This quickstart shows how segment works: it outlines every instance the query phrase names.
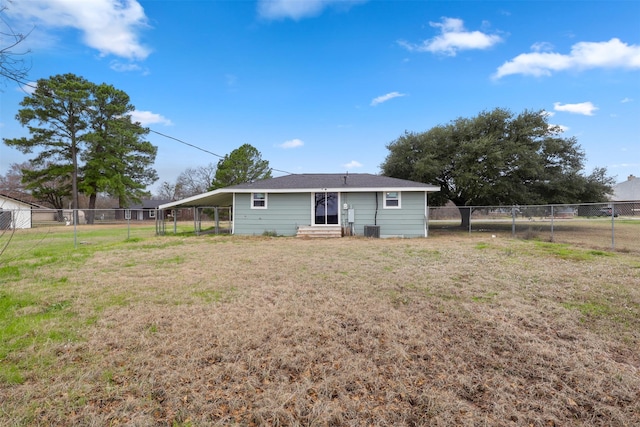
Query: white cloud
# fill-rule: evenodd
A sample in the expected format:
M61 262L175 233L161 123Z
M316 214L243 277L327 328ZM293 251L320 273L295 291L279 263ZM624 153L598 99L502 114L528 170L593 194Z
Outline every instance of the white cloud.
M626 97L619 102L624 103L628 103L633 101L633 99Z
M168 126L174 124L168 119L159 114L146 111L135 110L130 114L133 121L135 122L139 122L142 126L146 126L151 124L155 124L159 123Z
M278 19L289 18L294 20L298 20L303 18L317 16L326 8L330 6L348 8L356 4L363 3L369 0L258 0L258 13L262 18L269 19Z
M463 21L459 19L443 17L441 23L430 22L431 27L440 28L441 34L431 39L426 40L419 44L414 44L403 41L397 42L402 46L411 51L439 53L451 56L455 56L458 51L476 49L487 49L502 41L501 36L488 34L479 31L467 31L464 27Z
M552 52L535 51L531 53L520 54L513 59L506 62L497 69L494 78L499 78L513 74L519 74L537 76L549 76L554 72L569 70L580 70L598 68L617 68L640 69L640 45L629 45L615 38L605 42L580 42L573 45L569 54L563 54Z
M549 128L552 128L560 133L562 133L566 132L570 129L568 126L555 124L549 124Z
M112 61L110 64L110 68L115 71L120 72L138 71L142 69L141 68L138 64L132 63L123 63L119 61Z
M361 168L363 165L359 162L355 160L352 160L351 162L341 165L347 169Z
M558 102L554 102L554 110L558 111L567 112L575 114L579 114L589 116L593 116L595 111L599 109L591 102L585 102L573 104L562 104Z
M18 87L16 90L20 91L29 95L32 95L35 91L37 87L37 82L33 81L24 84Z
M373 99L370 104L372 106L376 106L380 104L390 100L397 97L402 97L407 95L403 94L396 91L390 93L380 96L379 96Z
M286 141L283 143L278 145L278 147L286 149L288 149L300 147L304 145L303 141L299 139L291 139L293 140Z
M32 21L37 27L54 28L75 28L81 32L85 44L99 51L102 56L113 55L133 60L143 60L150 54L150 50L139 42L139 31L148 27L147 20L142 6L135 0L96 0L88 1L66 0L31 0L12 3L7 12L24 20Z

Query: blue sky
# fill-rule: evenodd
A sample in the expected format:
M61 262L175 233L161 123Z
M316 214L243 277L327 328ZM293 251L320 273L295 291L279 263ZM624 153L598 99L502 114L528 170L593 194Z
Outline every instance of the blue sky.
M586 153L586 173L600 165L622 182L629 174L640 175L640 1L463 1L225 0L129 0L24 0L12 3L4 14L16 31L31 32L22 49L29 49L30 81L70 72L96 83L108 83L127 92L136 108L135 118L153 130L223 156L246 142L256 147L275 170L295 173L332 172L377 173L388 152L385 146L407 131L424 131L459 117L469 117L500 106L516 113L526 110L547 110L551 123L564 127L566 137L575 137ZM159 148L155 166L161 181L173 182L185 168L217 163L217 157L152 132L147 138ZM9 138L28 135L14 117L25 94L17 84L6 81L1 89L0 134ZM3 143L0 147L0 175L12 164L29 158Z

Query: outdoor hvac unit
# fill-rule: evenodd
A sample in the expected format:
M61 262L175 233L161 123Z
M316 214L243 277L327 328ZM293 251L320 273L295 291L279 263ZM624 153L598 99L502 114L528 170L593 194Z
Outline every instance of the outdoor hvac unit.
M380 236L380 226L374 225L365 225L364 228L364 236L367 237L379 238Z

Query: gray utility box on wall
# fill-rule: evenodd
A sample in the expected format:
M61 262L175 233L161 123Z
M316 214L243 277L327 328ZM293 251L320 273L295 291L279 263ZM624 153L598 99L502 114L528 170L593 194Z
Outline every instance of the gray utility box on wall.
M365 225L364 228L364 236L367 237L379 238L380 236L380 226L374 225Z

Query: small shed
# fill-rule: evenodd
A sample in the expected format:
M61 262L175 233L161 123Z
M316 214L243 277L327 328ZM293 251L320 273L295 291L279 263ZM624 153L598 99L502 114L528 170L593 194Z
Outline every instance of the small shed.
M292 174L279 177L227 187L180 200L159 205L159 209L164 210L188 207L231 207L232 212L231 227L232 234L247 235L275 234L286 236L306 236L339 237L345 235L361 235L373 237L426 237L428 233L428 192L440 191L438 186L373 174Z
M37 205L24 201L18 199L4 194L0 194L0 229L27 229L32 227L32 209L38 207Z

